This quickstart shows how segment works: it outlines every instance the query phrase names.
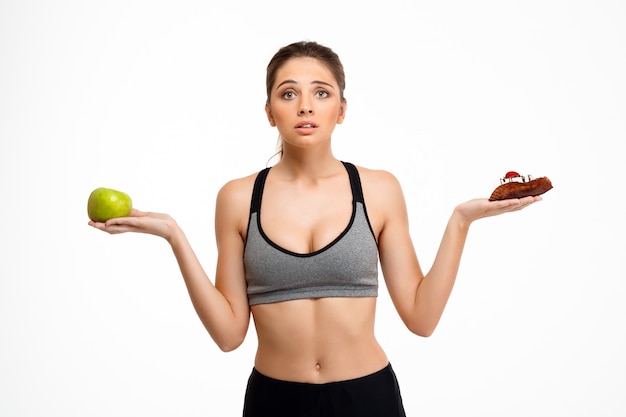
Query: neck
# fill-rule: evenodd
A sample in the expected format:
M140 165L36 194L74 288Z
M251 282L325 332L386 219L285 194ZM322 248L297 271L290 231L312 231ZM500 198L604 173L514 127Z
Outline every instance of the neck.
M292 179L299 178L314 180L332 175L336 173L338 169L343 167L340 161L334 157L331 150L327 149L323 151L311 149L301 150L295 150L287 148L283 150L283 155L281 159L275 166L275 170L287 177Z

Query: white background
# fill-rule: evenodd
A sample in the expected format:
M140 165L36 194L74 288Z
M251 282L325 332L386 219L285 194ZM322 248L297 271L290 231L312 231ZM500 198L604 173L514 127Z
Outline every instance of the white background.
M402 327L382 284L376 331L398 374L408 416L626 416L626 291L624 265L623 149L626 133L626 4L621 1L408 1L362 2L222 1L65 1L3 0L0 4L0 416L239 416L256 344L253 327L242 347L226 355L215 346L194 313L170 249L163 240L143 235L108 236L87 226L86 201L92 189L102 186L128 191L138 209L168 212L181 224L210 276L215 264L213 216L215 194L226 181L261 169L274 151L277 135L267 122L263 111L265 66L277 48L297 40L314 40L332 47L343 60L347 75L348 116L334 134L335 156L364 166L389 170L399 178L405 190L414 240L424 270L429 269L451 209L466 199L488 196L507 170L551 178L555 188L525 211L479 221L471 229L457 284L438 329L430 339L418 338Z

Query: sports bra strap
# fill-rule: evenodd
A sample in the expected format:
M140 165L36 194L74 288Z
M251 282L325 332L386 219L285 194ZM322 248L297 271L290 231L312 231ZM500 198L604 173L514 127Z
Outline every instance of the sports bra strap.
M259 211L261 204L262 196L265 183L270 167L267 167L259 172L255 180L251 202L250 213L254 213ZM341 161L348 173L353 197L353 201L364 203L364 199L360 179L357 168L351 163Z
M356 166L351 163L347 162L342 162L346 168L348 172L354 201L364 203L364 199L362 189L360 178Z
M255 180L251 202L250 213L254 213L259 211L265 182L269 171L270 167L268 167L260 171Z

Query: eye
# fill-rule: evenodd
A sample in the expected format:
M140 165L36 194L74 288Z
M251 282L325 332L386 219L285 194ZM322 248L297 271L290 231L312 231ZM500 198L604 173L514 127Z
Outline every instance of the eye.
M316 92L316 96L319 98L325 98L329 96L329 93L327 91L323 90L318 90L320 91Z
M291 99L295 98L296 95L294 91L289 90L282 93L281 97L285 99Z

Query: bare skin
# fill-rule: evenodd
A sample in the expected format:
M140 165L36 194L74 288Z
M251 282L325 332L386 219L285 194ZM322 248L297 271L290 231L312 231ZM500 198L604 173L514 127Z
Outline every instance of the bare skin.
M181 229L169 215L134 210L129 217L109 220L105 223L89 223L94 227L109 233L140 232L163 237L171 245L198 316L219 347L227 352L243 343L252 313L259 343L254 365L261 373L279 379L298 382L323 383L360 377L382 369L389 362L374 334L376 298L332 298L295 300L249 307L247 297L243 262L250 203L255 174L231 181L218 192L215 220L218 257L214 285L204 271ZM331 134L336 125L344 120L347 104L339 96L336 81L324 65L312 58L293 58L282 67L266 110L269 122L278 129L283 139L284 152L281 161L270 170L262 200L261 223L268 237L278 245L297 253L310 253L325 247L347 227L352 208L348 176L342 164L331 153ZM438 324L455 281L463 249L471 223L477 219L522 209L542 198L536 197L489 202L486 198L472 200L455 207L444 232L437 255L430 270L425 275L421 270L409 233L408 216L402 190L396 178L388 172L359 168L367 211L378 245L382 274L395 307L409 330L418 335L429 336Z

